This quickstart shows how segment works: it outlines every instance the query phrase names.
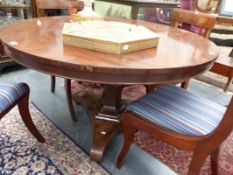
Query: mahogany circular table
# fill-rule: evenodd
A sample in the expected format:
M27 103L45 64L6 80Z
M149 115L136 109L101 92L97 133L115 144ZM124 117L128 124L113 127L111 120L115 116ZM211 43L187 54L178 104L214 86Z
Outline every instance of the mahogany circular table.
M216 45L210 41L200 36L175 28L162 25L139 21L128 20L124 20L124 22L137 24L145 26L158 34L160 38L158 47L120 55L100 52L63 45L62 29L64 22L71 22L72 17L48 17L28 20L22 22L9 25L0 33L0 38L7 55L11 57L18 63L30 68L53 75L88 82L104 84L104 92L101 101L90 106L89 108L91 119L93 126L93 141L91 151L91 156L92 160L99 161L102 159L103 153L106 146L110 141L114 134L118 131L120 124L120 113L124 110L124 106L121 102L121 91L123 85L142 84L147 85L181 81L190 78L210 69L218 55L218 50ZM108 21L114 19L104 19Z

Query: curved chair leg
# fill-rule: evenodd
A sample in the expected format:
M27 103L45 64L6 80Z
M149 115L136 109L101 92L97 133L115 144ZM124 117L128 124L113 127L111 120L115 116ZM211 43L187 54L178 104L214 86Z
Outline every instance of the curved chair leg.
M56 78L55 76L51 76L51 92L54 93L55 92Z
M189 167L188 174L189 175L198 175L205 160L208 155L208 152L204 151L203 152L203 148L196 148L193 154L193 156Z
M65 89L67 102L69 110L71 116L73 121L76 122L77 120L74 109L72 100L71 85L71 80L69 79L64 79Z
M38 130L37 129L32 120L29 110L28 106L29 96L30 91L28 86L25 84L24 83L25 87L29 90L28 91L25 97L20 100L18 104L19 112L22 119L28 129L31 133L39 142L44 143L45 141L45 140Z
M211 165L212 175L218 175L219 173L219 168L218 159L220 150L219 147L217 149L212 152L211 153Z
M117 160L117 165L115 165L119 168L121 168L123 164L124 159L128 152L132 143L133 143L135 130L132 126L130 126L128 122L124 122L124 118L123 121L123 127L124 139L124 143L120 153ZM123 114L126 115L128 114Z

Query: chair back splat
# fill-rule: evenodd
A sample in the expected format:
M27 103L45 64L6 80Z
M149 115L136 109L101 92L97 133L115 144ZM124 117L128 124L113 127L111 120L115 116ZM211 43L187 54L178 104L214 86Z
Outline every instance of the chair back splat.
M193 11L182 9L175 9L173 10L172 19L172 26L177 27L179 27L180 23L185 24L193 25L202 28L200 29L205 29L205 31L203 35L204 37L208 38L211 31L215 25L217 17L218 16L210 14L202 13L197 11Z
M217 16L212 14L208 14L196 11L181 9L174 9L173 12L172 16L172 20L171 25L177 28L179 27L183 29L187 30L200 35L206 38L209 38L209 36L216 23L217 17ZM187 89L189 84L189 80L185 80L187 81L182 82L181 87L185 89Z

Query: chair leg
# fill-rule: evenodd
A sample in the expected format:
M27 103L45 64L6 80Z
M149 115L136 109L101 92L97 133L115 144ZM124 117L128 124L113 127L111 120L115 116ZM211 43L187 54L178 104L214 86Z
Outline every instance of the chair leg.
M220 151L219 146L217 149L212 152L211 152L210 156L211 154L211 165L212 175L218 175L219 173L218 174L219 170L219 166L218 162L219 154Z
M229 77L225 87L224 88L224 92L228 92L227 91L233 80L233 77L230 77L230 79Z
M185 81L181 83L181 88L186 89L188 88L190 80L185 80Z
M196 148L193 154L191 162L189 167L188 174L189 175L199 175L199 173L203 164L205 160L208 155L208 152L204 151L203 152L203 148Z
M146 93L149 93L153 91L157 86L155 85L145 85L146 89Z
M66 96L68 107L71 117L74 122L78 121L77 120L74 109L72 100L71 85L71 80L69 79L64 79L65 84L65 88Z
M54 93L55 92L56 78L55 76L51 76L51 92Z
M119 168L121 168L123 164L124 159L128 152L132 143L133 143L135 130L129 123L130 122L124 122L124 118L123 120L123 124L121 125L123 125L124 141L123 146L117 160L117 165L115 165ZM127 115L126 113L125 115Z
M25 86L28 90L28 91L25 97L23 98L22 99L18 104L19 112L22 119L28 129L31 133L39 142L44 143L45 141L45 140L38 130L37 129L33 122L29 111L29 106L28 108L29 104L28 105L29 98L29 88L25 83Z

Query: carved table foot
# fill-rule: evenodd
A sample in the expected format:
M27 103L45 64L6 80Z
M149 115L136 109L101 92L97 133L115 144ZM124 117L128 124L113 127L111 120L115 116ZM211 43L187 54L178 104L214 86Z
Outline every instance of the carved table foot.
M90 118L91 118L93 129L93 140L91 149L90 154L91 160L93 160L97 162L101 161L106 147L108 144L119 130L120 128L120 115L124 109L125 108L123 104L121 102L121 93L122 87L120 86L114 86L106 85L104 89L104 93L102 98L101 101L96 102L95 104L89 105L88 109Z

